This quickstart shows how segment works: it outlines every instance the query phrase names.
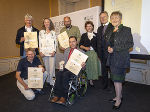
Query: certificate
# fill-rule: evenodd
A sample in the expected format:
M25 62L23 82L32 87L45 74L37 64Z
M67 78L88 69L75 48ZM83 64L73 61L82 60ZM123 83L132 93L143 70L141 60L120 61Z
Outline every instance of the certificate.
M38 48L37 34L37 32L24 32L25 41L24 42L25 49L30 48Z
M42 68L32 67L28 67L28 87L31 88L43 88L43 75Z
M55 43L54 39L50 39L42 38L43 39L39 39L40 43L39 48L40 48L40 52L41 52L46 56L51 56L51 52L52 54L55 50Z
M62 32L62 33L58 35L58 40L61 47L65 48L65 49L69 47L69 38L66 31Z
M67 69L76 75L78 75L82 67L81 68L81 64L84 62L86 62L86 61L88 57L88 56L76 49L75 48L69 59L66 65L65 66L66 70Z

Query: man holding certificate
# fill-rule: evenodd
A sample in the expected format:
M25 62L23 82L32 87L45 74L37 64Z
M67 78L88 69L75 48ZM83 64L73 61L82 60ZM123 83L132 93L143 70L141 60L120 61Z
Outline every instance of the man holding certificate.
M17 43L20 47L20 55L22 58L26 57L25 50L25 48L24 43L26 39L25 38L24 32L25 33L32 33L30 34L35 33L34 36L35 34L37 35L33 37L35 37L36 42L34 42L34 43L38 44L37 39L38 41L37 36L39 32L39 30L32 26L32 23L33 19L31 15L27 14L25 16L25 21L24 19L25 23L25 26L24 26L19 29L18 29L16 37L16 45ZM36 49L36 54L38 54L38 49ZM29 42L25 42L28 43L32 40L27 41ZM36 47L35 48L39 47L38 46L37 44Z
M68 36L68 37L73 36L75 36L77 39L77 43L79 43L81 36L79 28L76 26L71 25L71 18L69 16L65 16L67 17L64 17L64 24L65 28L64 26L60 31L60 33L62 33L66 32ZM60 46L60 49L64 50L67 49L62 46Z
M17 85L17 86L21 92L25 97L28 100L33 100L35 97L35 93L42 93L41 89L34 89L34 92L32 88L41 88L44 87L40 85L44 85L40 83L43 83L45 81L46 77L47 77L45 73L44 74L41 72L44 72L44 68L43 68L41 63L39 59L35 56L35 52L34 49L30 49L30 48L26 50L26 57L22 59L19 61L16 73ZM38 83L36 82L37 80L38 82ZM31 86L31 88L28 87ZM42 77L43 79L40 78Z
M65 103L67 96L67 94L69 86L69 82L70 78L74 75L78 75L72 72L75 70L71 71L68 67L67 70L65 67L64 69L60 71L56 74L56 78L54 90L54 96L51 101L52 102L56 102L61 104ZM75 36L71 36L70 38L69 36L69 43L70 47L66 49L64 53L64 57L65 65L67 65L70 61L71 57L73 59L74 56L72 56L74 51L76 50L80 53L82 54L83 52L81 49L77 48L77 38ZM75 62L74 65L75 63L78 64L83 70L85 67L85 62L81 61L83 62L82 63L78 63L79 61ZM81 59L83 60L85 61L85 59ZM73 61L75 61L74 59ZM87 60L87 57L86 58Z

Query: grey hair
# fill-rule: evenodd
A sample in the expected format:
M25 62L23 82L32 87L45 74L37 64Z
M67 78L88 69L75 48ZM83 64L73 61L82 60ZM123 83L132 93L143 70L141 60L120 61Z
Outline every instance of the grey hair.
M31 15L27 13L24 17L26 19L31 19L32 20L33 19L32 15Z
M114 15L118 15L120 18L121 20L122 18L122 13L119 11L116 11L112 12L110 17Z
M35 49L33 48L29 48L25 49L26 54L28 51L31 51L36 55Z

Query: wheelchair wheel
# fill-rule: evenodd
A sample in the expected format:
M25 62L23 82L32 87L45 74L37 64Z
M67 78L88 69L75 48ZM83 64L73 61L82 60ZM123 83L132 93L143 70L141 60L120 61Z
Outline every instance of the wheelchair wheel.
M82 75L79 79L78 93L78 95L82 97L83 96L84 96L87 90L87 79L85 75Z
M71 106L73 103L74 105L74 103L77 98L76 92L72 92L74 93L70 93L67 99L66 106Z
M51 101L51 100L54 96L54 87L52 87L51 90L49 97L49 99L47 100Z

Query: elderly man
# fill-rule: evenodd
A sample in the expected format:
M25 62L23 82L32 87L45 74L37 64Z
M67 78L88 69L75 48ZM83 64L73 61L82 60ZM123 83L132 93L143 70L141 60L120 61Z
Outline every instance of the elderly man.
M25 51L24 48L24 43L25 39L24 36L24 32L37 32L38 35L39 31L39 30L32 26L33 19L31 15L27 14L25 16L24 23L25 21L25 26L24 26L19 29L18 29L16 37L16 44L20 45L20 55L22 58L26 57ZM36 49L36 54L38 54L38 49Z
M28 67L38 67L43 69L43 73L44 72L44 68L43 68L41 63L37 56L35 56L35 52L34 50L29 48L29 49L26 50L26 57L21 59L18 64L17 70L16 72L17 86L21 92L25 97L28 100L33 100L35 97L35 91L37 94L37 92L41 93L41 90L39 89L33 91L33 90L28 87ZM43 83L45 81L46 77L47 77L45 73L43 75L43 81L44 79Z
M108 85L108 66L107 68L106 63L108 55L108 51L107 48L108 50L108 45L107 45L108 43L106 39L106 34L111 31L113 30L113 28L112 24L108 22L108 13L106 11L102 11L104 12L101 12L99 16L100 18L101 26L98 28L97 33L98 38L97 39L97 51L98 57L99 57L101 61L102 77L103 85L102 89L107 89Z
M51 101L51 102L55 102L60 103L60 104L65 103L67 96L69 85L69 81L70 79L74 74L66 69L62 70L64 71L59 71L56 75L56 80L54 90L54 96L52 100ZM71 36L69 39L69 43L70 47L65 50L64 54L64 58L65 64L66 64L72 53L74 49L78 49L79 51L83 52L82 50L77 48L77 38L75 36ZM85 63L82 63L82 68L85 67Z
M62 32L66 31L69 37L71 36L75 36L77 39L78 44L79 43L81 36L79 28L76 26L71 25L71 18L67 16L65 17L64 18L64 23L65 27L63 27L60 31L61 34ZM66 50L64 48L60 47L62 50Z

